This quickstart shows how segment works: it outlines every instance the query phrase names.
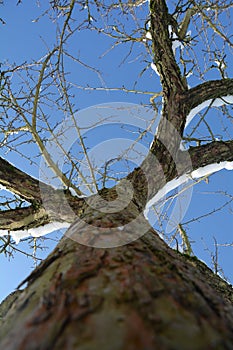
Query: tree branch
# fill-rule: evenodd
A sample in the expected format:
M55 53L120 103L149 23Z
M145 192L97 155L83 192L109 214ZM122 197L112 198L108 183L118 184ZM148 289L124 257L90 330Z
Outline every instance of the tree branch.
M169 35L168 25L171 25L171 16L168 12L168 9L165 0L153 0L150 2L151 18L151 31L153 47L154 59L155 64L161 79L161 83L163 87L164 95L169 96L172 91L179 92L186 91L187 87L185 82L181 74L179 67L176 62L173 52L172 47L172 41Z
M188 90L186 93L186 98L188 110L188 112L202 103L208 100L213 99L220 98L229 95L233 95L233 79L227 78L229 79L214 80L206 82Z
M35 209L35 207L31 205L32 206L26 207L13 209L5 211L0 211L0 226L1 230L11 231L16 230L24 230L30 228L36 227L47 224L50 221L44 209L42 208Z
M0 229L5 230L17 230L30 227L37 227L53 221L60 221L71 222L74 220L74 216L79 214L85 200L82 198L72 196L69 190L57 190L46 184L40 182L24 172L20 170L2 158L0 158L0 184L6 187L11 192L19 196L32 204L32 206L3 211L0 211Z
M47 186L43 198L43 203L36 207L32 205L28 207L14 209L0 212L0 228L7 231L18 230L25 230L34 227L38 227L54 221L60 221L73 222L76 216L80 216L85 205L85 199L72 196L69 191L55 190L46 185ZM228 141L217 141L204 145L196 147L192 147L186 152L179 151L179 162L183 162L183 170L179 169L180 175L210 164L226 161L233 161L233 140ZM12 181L13 185L8 181L10 187L16 190L18 181L14 181L16 176L22 180L22 184L26 180L27 187L23 196L29 197L33 195L38 195L34 191L39 188L38 181L14 167L2 159L2 163L8 171L14 175ZM152 173L154 180L153 194L149 194L151 197L157 193L160 188L161 183L160 179L161 175L159 171L153 171ZM162 169L167 176L167 181L171 180L177 176L176 169L172 167L172 171L166 174L167 169ZM188 152L192 162L192 168L186 162ZM135 174L139 169L135 169L131 176ZM20 194L24 187L21 183ZM140 181L143 181L140 175ZM136 190L140 192L140 189ZM47 199L49 203L46 203Z
M30 202L39 202L41 201L39 181L22 171L17 168L4 159L0 157L0 185L4 186L8 190L26 200ZM46 186L48 185L43 185Z
M187 83L185 77L182 76L179 66L176 61L174 52L173 51L173 42L172 33L169 33L169 27L171 31L174 24L174 19L171 14L169 14L165 0L153 0L150 2L151 18L151 25L152 47L154 56L153 60L159 74L161 83L163 88L163 103L162 118L159 125L157 134L161 141L166 137L170 140L172 136L174 140L174 147L179 147L179 138L182 136L185 124L186 115L186 111L183 107L184 98L187 91ZM171 123L177 132L178 140L174 139L174 133L169 126Z
M190 147L189 151L188 151L191 158L193 169L194 170L207 165L218 163L226 161L233 161L233 140L228 140L230 141L216 141L200 146L194 147ZM184 169L184 172L188 171L188 169Z
M45 192L43 188L41 199L41 203L33 204L31 206L2 211L0 211L0 230L14 231L19 230L26 230L30 228L35 228L50 223L55 222L65 222L72 223L77 216L80 216L85 205L85 199L72 196L69 190L56 190L46 185Z

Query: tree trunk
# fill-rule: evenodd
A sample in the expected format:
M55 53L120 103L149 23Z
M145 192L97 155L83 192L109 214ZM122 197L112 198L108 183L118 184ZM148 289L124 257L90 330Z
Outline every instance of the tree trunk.
M232 287L223 281L201 262L170 249L151 228L146 235L130 244L112 249L99 249L81 245L65 236L55 249L27 279L28 286L10 303L10 307L2 313L0 333L0 348L6 350L48 349L111 350L197 349L233 349L233 302ZM4 309L4 301L0 311Z
M56 135L43 110L47 105L44 95L54 96L55 110L73 116L76 107L70 99L73 94L65 89L71 85L65 79L66 73L62 63L63 47L76 29L68 20L74 20L72 12L77 1L72 0L64 9L66 14L60 37L61 41L37 64L41 66L36 84L36 71L32 67L32 77L27 64L25 82L27 89L13 95L8 74L25 67L19 66L4 73L9 79L2 85L4 113L9 121L6 125L9 133L20 117L34 138L50 167L55 168L55 174L63 181L66 190L56 190L24 173L0 157L0 184L29 203L31 205L2 211L0 217L0 230L11 231L16 230L21 231L30 230L54 221L71 222L78 216L80 225L73 226L55 249L21 285L27 284L26 288L9 296L0 306L0 350L52 350L56 349L101 350L182 350L233 349L233 297L232 288L204 264L195 258L180 254L167 246L145 220L142 213L149 201L170 181L185 174L192 175L192 171L211 164L229 161L233 161L233 140L219 141L211 134L212 141L181 151L180 147L188 116L192 109L211 99L210 108L215 99L233 94L233 79L213 80L188 89L185 71L183 76L173 50L173 37L168 29L177 26L179 38L184 41L190 15L179 29L175 17L175 13L184 15L183 8L192 11L197 6L188 0L186 5L179 1L174 14L170 14L165 0L150 0L150 19L146 26L151 36L151 54L161 81L163 101L159 124L148 154L139 168L135 169L111 189L102 189L98 194L109 202L107 206L96 194L87 198L72 196L70 190L70 179L76 171L72 160L70 177L66 177L50 157L43 140L39 136L41 131L51 131L52 141ZM132 243L109 249L92 247L107 247L108 240L116 246L123 242ZM130 190L129 181L133 188L133 197L129 195ZM120 196L122 209L116 207ZM58 95L50 95L54 94L53 87L57 87ZM211 53L208 40L207 53ZM84 155L89 150L85 144ZM89 202L96 205L94 211ZM85 137L80 136L81 144ZM127 34L127 40L133 38ZM28 98L25 92L29 88ZM108 213L101 209L110 209ZM10 118L11 109L14 113Z

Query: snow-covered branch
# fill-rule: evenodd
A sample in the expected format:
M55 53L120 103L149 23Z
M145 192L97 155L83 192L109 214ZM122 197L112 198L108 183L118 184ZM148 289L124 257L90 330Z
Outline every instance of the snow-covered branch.
M186 98L188 109L189 107L188 113L193 109L205 102L205 101L212 100L226 96L233 95L233 79L223 79L219 80L214 80L206 82L188 90L186 93Z
M211 170L209 167L209 173L213 173L220 170L224 168L229 169L229 170L233 168L233 140L228 141L214 141L210 143L200 146L194 147L190 147L189 152L191 158L193 169L194 170L207 166L212 165Z
M211 99L205 101L200 104L196 107L191 110L186 118L186 126L188 126L188 125L196 115L204 109L204 108L217 107L228 104L233 104L233 95L229 95L227 96L223 96L219 98Z
M217 141L204 145L195 147L191 147L188 151L180 151L178 156L180 165L180 169L179 170L180 174L178 177L174 171L173 175L167 183L156 192L147 203L144 210L144 214L147 219L148 217L149 211L152 205L154 205L158 203L165 198L166 194L177 188L185 183L189 183L189 181L203 178L224 169L229 170L233 170L233 141L232 140L224 142L222 141ZM188 152L191 159L191 163L187 162L187 152Z
M8 234L9 231L21 230L25 230L25 229L30 227L34 227L47 224L49 221L48 215L47 215L45 210L42 208L35 209L32 205L28 207L18 208L4 211L0 211L0 236Z
M154 56L153 60L159 75L160 75L161 81L165 95L169 96L174 89L176 92L180 91L182 92L186 90L186 85L182 76L178 65L176 61L172 47L172 40L170 36L169 29L170 17L166 3L164 0L150 1L151 21L151 28L150 32L152 37L152 43Z
M74 220L74 215L70 208L77 212L81 204L82 205L84 200L77 197L73 197L70 193L64 193L63 197L61 191L52 190L53 192L48 192L48 197L52 196L52 202L55 203L48 208L41 206L36 207L32 205L28 207L18 208L4 211L0 211L0 237L2 236L11 235L17 244L22 239L30 236L37 237L43 236L56 230L69 227L71 222ZM69 204L67 208L63 203L66 199Z
M4 159L0 157L0 184L1 188L19 196L24 200L33 204L27 207L17 207L13 209L5 210L0 211L0 236L11 235L16 242L23 238L30 236L38 237L61 228L68 227L73 220L73 211L77 213L82 205L84 200L73 196L69 190L57 190L37 180L14 166ZM50 205L46 204L48 200L51 204Z
M23 199L27 200L29 202L36 202L36 201L40 202L41 198L40 197L40 190L39 181L24 172L20 170L10 163L4 159L0 157L0 185L5 187L9 191L19 196Z

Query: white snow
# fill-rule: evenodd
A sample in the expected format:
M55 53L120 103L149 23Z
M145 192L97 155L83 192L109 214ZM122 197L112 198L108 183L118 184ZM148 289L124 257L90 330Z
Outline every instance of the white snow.
M181 47L182 50L184 46L183 46L182 42L178 40L174 40L174 39L178 39L177 35L173 32L171 24L170 26L169 24L168 29L169 33L172 40L173 40L172 45L173 54L175 55L176 49L179 47Z
M151 206L156 204L165 197L165 195L179 186L189 180L190 180L190 176L186 174L185 174L177 178L176 178L165 184L165 186L159 190L155 196L148 201L146 206L144 210L144 215L147 219L148 218L148 214Z
M85 194L81 195L78 195L75 190L76 189L70 188L69 189L69 190L72 196L74 196L80 198L84 198L87 196Z
M146 37L148 40L152 40L152 36L150 31L147 31L146 36Z
M188 74L187 73L186 78L188 78L193 75L193 71L191 69Z
M181 152L182 151L186 151L187 149L187 148L184 142L182 141L181 140L180 147Z
M226 63L225 65L224 61L220 60L215 60L215 62L219 68L225 69L226 67Z
M157 70L156 66L152 61L151 65L152 71L153 69L158 76L159 76L159 74Z
M20 240L29 236L28 231L26 230L11 231L11 232L7 230L0 230L0 237L3 236L8 236L10 234L15 241L17 245L18 244Z
M233 170L233 162L225 162L225 164L224 168L227 170Z
M0 230L0 237L3 236L8 235L8 231L6 230Z
M173 36L173 32L172 27L170 24L168 27L168 31L170 36Z
M144 211L144 215L148 220L149 209L150 211L151 206L157 204L162 200L164 199L166 194L185 183L191 180L193 180L201 178L219 171L224 169L229 170L233 170L233 160L232 162L228 161L224 161L222 162L208 165L192 171L192 172L183 175L170 181L161 189L160 189L154 197L148 201Z
M204 167L202 167L196 170L192 171L191 175L190 173L191 178L196 179L209 175L224 169L229 170L233 170L233 161L225 161L218 163L210 164Z
M187 117L185 127L189 126L188 125L196 115L197 114L203 109L210 106L211 104L211 107L218 107L227 104L233 104L233 96L231 95L227 95L220 98L218 98L213 101L213 99L208 99L210 100L205 101L196 107L191 110Z
M57 230L65 228L69 228L71 224L66 222L60 223L62 222L53 222L42 226L25 230L10 231L6 230L0 230L0 237L3 236L10 234L14 240L17 245L19 243L21 239L26 238L31 236L34 237L40 237L50 233Z
M56 230L58 230L64 228L68 228L70 225L70 223L64 222L65 223L57 222L51 222L53 223L46 224L46 225L34 228L28 230L29 235L35 237L40 237L52 232Z
M27 230L19 230L17 231L11 231L10 234L14 240L17 245L20 241L20 240L29 236L30 236Z
M176 49L179 47L181 47L182 50L184 47L184 46L179 40L175 40L174 42L173 40L172 47L173 53L175 56Z

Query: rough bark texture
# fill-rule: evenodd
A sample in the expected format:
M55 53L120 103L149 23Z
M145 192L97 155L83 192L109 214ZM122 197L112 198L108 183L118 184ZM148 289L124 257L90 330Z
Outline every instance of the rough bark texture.
M194 258L184 256L168 248L152 229L144 237L126 246L112 249L97 249L80 245L68 238L64 238L50 255L27 279L28 286L14 299L7 311L3 304L0 309L2 316L0 332L0 348L8 350L46 349L115 350L193 349L197 350L216 349L232 349L233 339L233 300L232 287L223 281L201 262Z
M180 350L233 349L233 298L232 287L223 281L198 260L178 253L170 249L157 235L150 227L148 233L139 240L122 247L109 249L99 249L83 246L71 239L64 237L50 256L21 284L28 284L24 290L10 296L0 307L0 349L11 350L47 350L51 349L108 350ZM83 237L88 245L100 226L107 230L103 235L103 243L108 237L107 229L111 227L111 234L116 237L123 234L130 238L134 233L134 225L130 226L130 232L126 230L127 224L141 214L147 203L169 180L203 166L217 162L233 160L233 141L213 142L181 152L179 147L183 134L186 118L191 109L204 101L221 97L233 92L233 79L224 79L201 84L191 89L187 88L186 80L182 76L172 50L172 41L169 35L168 26L172 23L165 0L154 0L150 3L151 17L151 30L154 61L160 76L163 90L163 107L160 124L149 153L140 168L135 169L126 179L131 181L134 189L134 196L125 209L108 214L90 208L83 198L72 197L68 189L64 191L55 190L39 182L0 158L0 183L30 203L29 207L9 210L0 213L0 229L10 230L25 229L45 224L54 220L72 222L76 215L84 220L84 225L70 235L74 238ZM117 197L116 188L100 190L99 195L114 205L114 201ZM101 201L94 195L90 200L98 203L101 208ZM45 191L42 197L40 191L44 185ZM124 230L118 228L125 225Z

